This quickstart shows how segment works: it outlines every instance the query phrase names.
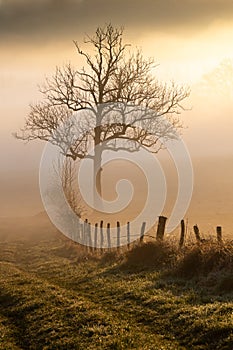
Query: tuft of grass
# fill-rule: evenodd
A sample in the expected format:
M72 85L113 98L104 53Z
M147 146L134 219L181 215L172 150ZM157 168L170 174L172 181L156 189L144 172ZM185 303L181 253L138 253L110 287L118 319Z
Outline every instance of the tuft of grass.
M125 258L122 267L129 268L133 268L142 267L151 269L155 269L171 268L174 264L176 260L177 253L177 249L172 245L166 242L149 242L141 245L137 245L125 254Z
M208 241L202 244L188 246L181 252L177 258L176 269L176 275L189 278L195 277L201 275L207 275L213 272L220 271L224 271L233 272L233 246L231 241L227 242L224 244L219 244L213 241Z
M116 263L121 261L123 256L123 255L118 252L116 251L118 250L113 250L115 251L105 251L103 255L100 258L100 266L103 265L103 266Z
M202 265L202 255L201 250L197 247L190 247L188 251L187 249L183 254L178 257L177 258L176 264L175 271L174 271L177 276L188 278L192 278L197 275L201 272L200 268Z

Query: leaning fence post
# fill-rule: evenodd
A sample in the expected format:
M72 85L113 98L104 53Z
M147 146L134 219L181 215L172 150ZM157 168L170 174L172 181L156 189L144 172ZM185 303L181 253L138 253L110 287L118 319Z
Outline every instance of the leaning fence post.
M120 223L121 222L117 221L117 247L118 251L120 248Z
M130 245L130 222L127 222L127 249L129 249Z
M199 229L197 225L194 225L193 227L196 239L197 243L200 243L201 241L201 239Z
M110 229L110 223L108 223L107 226L107 236L108 248L110 249L111 248L111 244Z
M185 223L183 219L181 221L181 232L180 236L179 247L182 248L183 244L184 246L185 232Z
M158 241L162 241L164 237L165 228L167 217L161 216L159 216L159 220L157 230L156 238Z
M221 226L217 226L216 229L217 235L217 239L219 243L222 243L222 227Z
M143 222L142 224L140 236L140 243L143 243L145 232L146 222Z

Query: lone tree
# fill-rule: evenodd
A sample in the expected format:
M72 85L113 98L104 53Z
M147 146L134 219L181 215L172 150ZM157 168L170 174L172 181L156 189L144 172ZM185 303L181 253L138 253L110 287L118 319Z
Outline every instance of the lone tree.
M181 103L189 94L188 90L173 83L168 85L159 83L151 72L155 67L154 58L145 59L140 50L131 51L128 45L123 43L123 29L114 27L110 24L103 27L98 27L93 36L86 36L84 42L86 50L82 49L78 43L74 42L78 55L85 61L85 65L79 69L74 68L69 64L57 69L53 77L47 80L40 90L43 96L43 101L31 106L31 110L26 119L25 125L15 137L28 141L38 139L50 142L61 147L61 152L74 160L86 158L90 144L95 145L95 152L92 156L94 167L94 179L97 190L101 195L101 173L100 169L102 152L106 149L117 150L116 140L122 139L131 141L135 143L135 150L140 145L150 148L153 152L158 150L158 141L161 136L169 138L173 137L172 130L182 128L178 116L182 109ZM80 129L89 123L89 131L82 132L82 136L72 140L72 144L65 148L67 134L55 133L61 122L68 120L76 111L87 111L93 114L89 120L82 120L82 114L80 114ZM130 105L139 107L144 113L135 114L129 118L123 112L120 118L106 118L106 107L109 111L110 106L115 104L119 106ZM163 115L170 121L169 126L162 126L158 121ZM147 108L155 113L146 113ZM140 128L138 122L142 122Z

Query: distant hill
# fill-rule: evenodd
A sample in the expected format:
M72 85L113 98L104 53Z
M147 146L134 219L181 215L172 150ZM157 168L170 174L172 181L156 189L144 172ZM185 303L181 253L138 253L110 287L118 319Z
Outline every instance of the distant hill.
M34 240L53 239L58 236L63 237L54 226L49 219L46 212L41 212L33 216L28 217L0 218L0 241L2 242L6 241L7 242L18 240Z

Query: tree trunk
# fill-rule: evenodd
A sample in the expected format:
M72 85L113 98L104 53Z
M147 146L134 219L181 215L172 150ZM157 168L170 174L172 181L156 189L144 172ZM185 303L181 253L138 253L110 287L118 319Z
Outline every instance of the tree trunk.
M95 148L94 152L93 171L93 194L94 208L98 210L99 208L100 210L101 202L98 201L97 197L98 193L101 198L102 196L101 173L102 171L101 165L102 159L102 154L101 143L100 145L101 140L100 135L101 137L101 131L99 126L98 125L95 129L95 136L94 140Z
M102 153L98 145L95 150L94 159L94 187L95 185L94 191L98 191L97 192L101 197L102 193L101 178L101 174L102 168L101 170Z

